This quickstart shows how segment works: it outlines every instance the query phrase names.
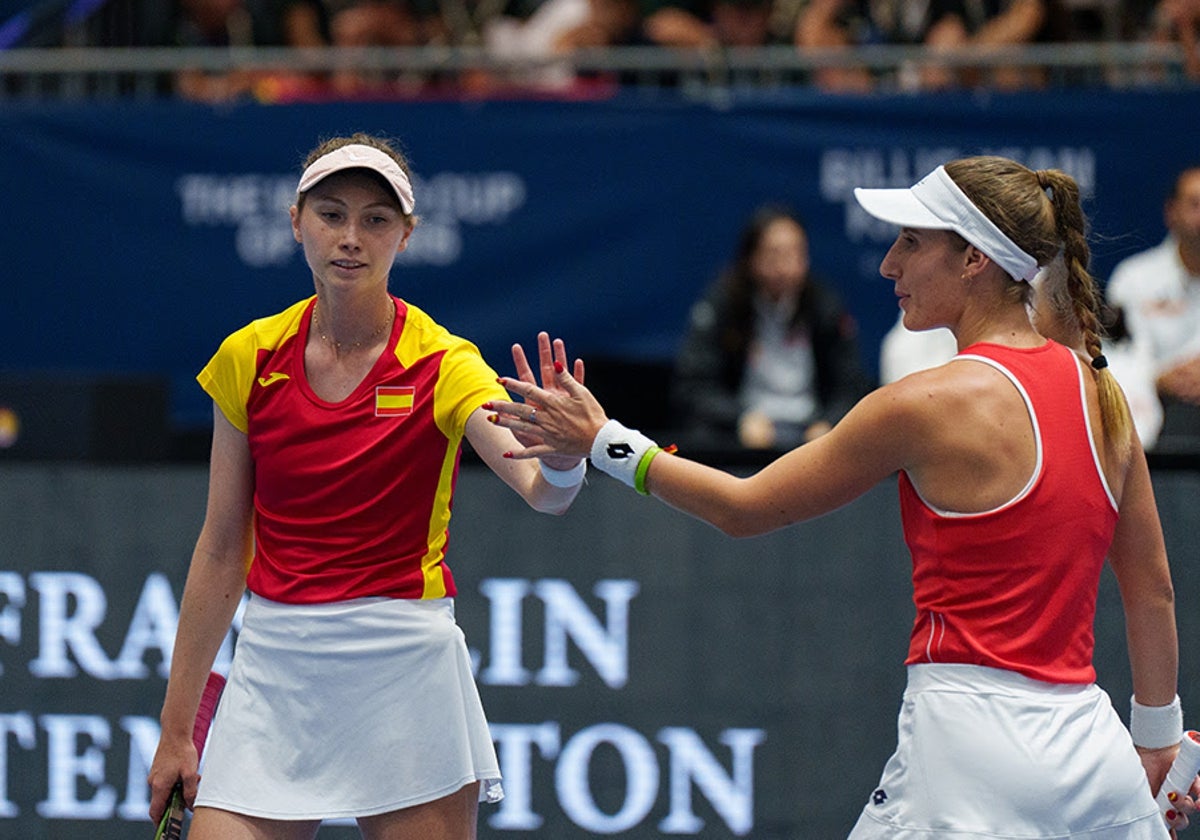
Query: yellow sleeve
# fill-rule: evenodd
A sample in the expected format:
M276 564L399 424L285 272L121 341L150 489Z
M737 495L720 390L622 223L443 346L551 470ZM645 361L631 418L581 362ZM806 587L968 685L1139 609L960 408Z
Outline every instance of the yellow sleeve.
M311 301L311 297L296 303L278 314L253 321L230 335L223 341L217 352L197 376L197 380L233 426L244 433L248 431L247 403L257 371L259 350L277 347L289 336L296 333L302 315Z
M255 352L252 323L232 334L224 340L215 354L197 376L198 382L233 426L245 434L248 430L247 403L255 371Z
M418 307L407 303L406 326L396 353L405 366L432 353L442 353L434 397L435 422L449 439L461 439L469 415L487 401L508 399L508 393L497 383L497 373L486 362L474 344L449 332Z

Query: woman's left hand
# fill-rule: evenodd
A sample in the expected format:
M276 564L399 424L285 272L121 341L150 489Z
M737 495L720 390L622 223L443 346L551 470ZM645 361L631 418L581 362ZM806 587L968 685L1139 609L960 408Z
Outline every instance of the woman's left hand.
M567 373L565 349L557 338L552 345L546 333L540 333L538 339L544 386L539 388L519 346L512 348L519 378L500 377L500 382L506 389L522 398L523 402L492 401L486 407L495 413L489 419L498 425L510 429L524 448L510 454L515 459L541 458L549 468L568 469L590 454L591 445L597 432L608 420L603 409L583 384L583 363L577 360L573 372Z
M543 390L547 392L563 392L558 382L557 370L567 368L567 357L564 340L560 339L551 340L547 332L540 332L537 337L540 375ZM536 387L537 379L521 345L515 343L512 347L512 354L517 377L520 382ZM547 467L558 470L571 470L578 464L581 458L569 455L546 454L540 457ZM544 442L541 436L519 425L509 425L510 429L521 445L527 449ZM585 368L582 359L575 359L572 374L575 381L582 384L585 376ZM530 409L543 408L541 403L528 399L523 405Z

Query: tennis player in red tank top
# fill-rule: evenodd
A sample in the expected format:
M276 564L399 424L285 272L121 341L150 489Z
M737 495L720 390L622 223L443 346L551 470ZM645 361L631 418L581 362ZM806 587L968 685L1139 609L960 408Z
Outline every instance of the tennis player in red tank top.
M1176 682L1178 653L1172 584L1147 464L1122 394L1101 353L1097 287L1086 269L1089 256L1077 184L1063 171L1034 171L1006 158L984 157L950 161L909 189L855 190L865 211L901 228L880 269L892 283L908 329L950 328L960 354L940 367L910 375L869 394L826 435L789 452L752 476L741 478L670 454L608 416L592 395L562 371L554 394L517 379L504 380L509 391L540 403L535 420L520 402L492 403L499 423L538 441L514 456L587 455L604 472L734 536L753 536L826 514L899 472L903 522L912 557L917 614L907 660L908 682L899 722L899 743L850 836L855 840L1082 837L1109 840L1165 838L1195 813L1196 785L1163 814L1153 799L1179 748L1183 727ZM1092 627L1099 573L1106 556L1118 580L1124 606L1134 691L1128 731L1094 680ZM1036 277L1057 262L1066 305L1048 339L1031 321Z

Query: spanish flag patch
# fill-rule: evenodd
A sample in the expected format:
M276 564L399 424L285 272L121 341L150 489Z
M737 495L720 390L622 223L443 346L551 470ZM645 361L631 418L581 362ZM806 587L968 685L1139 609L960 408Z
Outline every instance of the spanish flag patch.
M375 397L375 416L380 417L406 416L412 413L414 401L415 387L411 386L377 386Z

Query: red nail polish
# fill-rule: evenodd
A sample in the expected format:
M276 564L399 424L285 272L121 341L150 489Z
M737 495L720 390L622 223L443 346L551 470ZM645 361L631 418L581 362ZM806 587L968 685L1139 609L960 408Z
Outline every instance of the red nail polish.
M1167 798L1169 802L1173 803L1177 801L1179 794L1175 791L1171 791L1167 794Z
M1176 819L1178 815L1175 810L1169 810L1165 812L1165 816L1167 820L1172 822Z
M510 452L507 452L503 453L503 457L509 459L513 458L513 454L510 450Z
M560 374L564 371L564 367L562 363L558 361L554 361L554 366L556 373Z
M481 407L486 410L490 410L493 409L494 405L491 401L486 401L488 402L483 403Z
M487 420L491 423L496 424L498 423L498 414L491 414L487 416Z

